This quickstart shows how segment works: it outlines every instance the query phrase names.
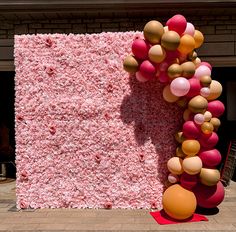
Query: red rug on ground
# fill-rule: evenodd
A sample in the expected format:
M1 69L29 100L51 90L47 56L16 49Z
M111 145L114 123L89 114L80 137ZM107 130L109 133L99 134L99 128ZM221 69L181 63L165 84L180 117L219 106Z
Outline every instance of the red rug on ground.
M209 220L204 216L199 214L195 214L189 218L184 220L177 220L172 218L167 215L163 209L161 211L151 212L150 211L151 216L155 219L158 224L162 225L173 224L189 222L207 221Z

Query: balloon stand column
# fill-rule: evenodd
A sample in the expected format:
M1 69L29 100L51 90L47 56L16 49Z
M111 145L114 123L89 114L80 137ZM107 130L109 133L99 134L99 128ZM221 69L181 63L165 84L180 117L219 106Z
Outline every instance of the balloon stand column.
M190 218L195 212L197 205L204 208L213 208L220 204L224 198L224 188L220 180L220 173L217 168L221 161L221 154L215 147L219 139L217 134L217 130L221 123L219 118L223 113L225 109L224 104L220 101L216 99L221 95L222 87L219 82L211 79L211 72L212 68L209 63L201 61L195 50L203 44L204 36L200 31L195 29L194 25L186 21L185 17L181 15L175 15L167 21L166 26L163 26L160 22L153 20L147 23L143 30L143 38L135 38L132 44L132 54L126 57L123 63L124 69L128 72L135 75L138 81L143 82L156 78L164 84L163 93L163 99L169 103L175 103L184 108L183 117L185 121L180 131L175 134L175 138L178 143L175 156L170 159L167 163L167 167L170 173L168 177L169 187L164 191L162 202L165 213L173 219L182 220Z

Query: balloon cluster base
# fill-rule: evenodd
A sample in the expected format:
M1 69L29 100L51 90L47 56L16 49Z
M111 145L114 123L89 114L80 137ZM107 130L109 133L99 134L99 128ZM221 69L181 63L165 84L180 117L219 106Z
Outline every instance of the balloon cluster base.
M191 217L183 220L178 220L174 219L167 215L163 209L160 211L150 212L151 216L155 219L158 224L162 225L175 224L182 223L193 222L208 221L208 220L205 216L198 214L194 213Z

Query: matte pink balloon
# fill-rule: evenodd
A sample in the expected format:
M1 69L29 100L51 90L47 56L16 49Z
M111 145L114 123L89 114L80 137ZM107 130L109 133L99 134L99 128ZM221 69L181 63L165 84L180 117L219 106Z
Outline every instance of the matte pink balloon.
M218 143L219 139L218 135L214 132L213 132L209 135L207 135L203 133L200 136L199 141L201 146L207 149L211 149Z
M136 74L136 79L140 82L144 82L148 81L147 77L146 79L139 71L137 72L136 72L135 76Z
M145 40L141 39L135 39L132 44L132 52L136 58L140 59L144 59L143 60L148 58L148 52L150 47L148 43Z
M168 176L168 181L171 183L176 183L180 180L179 179L178 175L170 173Z
M200 92L201 96L206 97L208 97L210 94L210 89L208 87L204 87L202 88L201 88Z
M186 28L184 32L184 34L188 34L189 35L194 36L195 30L195 28L193 24L188 22L187 21L187 25Z
M167 76L166 72L161 72L159 76L159 81L162 83L169 83L170 80L168 74Z
M198 181L198 176L196 175L190 175L184 172L181 176L180 178L180 182L181 186L189 190L191 190L197 185Z
M155 76L156 71L155 66L148 60L146 60L142 62L140 66L140 72L144 78L151 79Z
M190 84L190 89L186 96L189 97L193 97L199 95L201 87L200 81L199 80L195 78L192 78L188 80Z
M198 79L202 78L200 77L207 75L205 76L210 76L211 74L211 69L208 67L204 65L200 65L195 71L194 77Z
M210 150L200 151L200 153L198 155L201 159L204 167L208 167L212 168L215 167L220 164L222 158L220 152L216 149L212 149Z
M216 184L218 185L211 186L207 186L199 183L193 190L195 195L197 199L197 203L200 207L207 208L214 208L220 204L224 199L224 197L225 193L223 184L220 181Z
M186 18L182 15L178 14L174 16L167 21L166 25L167 25L169 30L171 30L175 31L180 35L182 35L186 28L187 24Z
M211 64L210 64L207 62L201 62L200 66L201 65L207 66L210 70L212 70L212 68Z
M211 112L213 117L219 117L223 114L225 110L225 106L224 105L221 101L217 100L215 100L208 103L208 105L207 110Z
M192 121L186 121L183 125L183 134L186 138L191 139L195 139L199 137L201 132L200 131L200 130L196 124Z
M190 84L188 80L186 78L182 77L177 77L179 78L176 78L171 82L170 87L171 92L176 96L184 96L189 92L190 88Z
M205 118L203 114L196 114L194 117L194 122L199 125L203 124L205 120Z
M179 51L178 50L172 51L170 51L166 50L166 56L165 60L169 62L170 62L179 57L180 55Z

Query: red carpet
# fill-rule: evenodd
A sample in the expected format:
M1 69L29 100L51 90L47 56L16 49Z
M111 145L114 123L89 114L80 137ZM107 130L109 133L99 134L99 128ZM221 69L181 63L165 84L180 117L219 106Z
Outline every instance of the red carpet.
M189 222L207 221L209 220L205 217L205 216L197 214L195 214L191 217L187 219L183 220L177 220L172 218L167 215L163 209L161 211L151 212L150 211L151 216L155 219L158 224L162 225L173 224Z

